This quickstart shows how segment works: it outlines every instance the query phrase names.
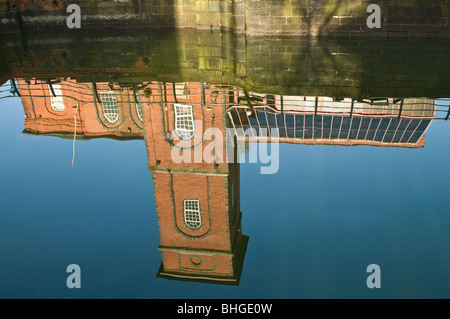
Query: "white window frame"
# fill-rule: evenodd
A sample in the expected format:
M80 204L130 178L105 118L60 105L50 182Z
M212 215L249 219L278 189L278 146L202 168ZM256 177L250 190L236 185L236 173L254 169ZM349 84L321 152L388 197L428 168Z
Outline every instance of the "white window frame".
M60 112L65 110L65 108L61 86L60 84L53 84L51 88L49 84L48 86L50 97L51 108L55 111ZM52 88L55 95L56 96L53 95L52 90Z
M197 229L201 227L202 225L201 215L200 204L200 200L196 199L186 199L184 200L183 201L183 212L184 222L187 227L191 229Z
M195 134L195 130L192 105L182 104L174 104L175 118L175 132L177 136L184 140L189 140L193 138Z
M119 119L119 111L117 99L117 95L114 91L111 91L107 92L100 92L100 96L102 111L103 116L107 119L108 122L112 124L116 123Z
M144 121L142 105L141 104L141 96L137 94L136 96L137 100L136 102L135 100L136 113L140 121Z

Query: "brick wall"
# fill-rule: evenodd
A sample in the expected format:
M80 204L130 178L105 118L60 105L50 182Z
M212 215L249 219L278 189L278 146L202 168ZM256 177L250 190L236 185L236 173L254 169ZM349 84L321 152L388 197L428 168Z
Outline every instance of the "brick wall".
M248 238L241 233L241 225L239 197L239 163L226 163L224 156L216 163L206 162L204 158L199 162L194 162L196 149L203 155L211 140L202 141L203 131L213 128L219 130L218 135L224 135L229 122L225 113L225 104L229 95L219 87L197 83L157 84L153 82L150 86L152 94L144 109L145 119L144 125L145 129L144 137L148 154L148 165L151 171L154 184L156 208L160 233L160 247L163 263L158 276L184 276L196 281L193 276L200 275L204 278L222 281L216 277L226 277L234 283L238 281L244 253ZM201 126L192 139L183 144L183 150L176 151L175 154L185 153L189 156L189 162L179 162L173 158L174 150L181 145L176 132L174 104L192 105L193 119L202 123L195 123ZM184 217L184 200L198 200L201 214L201 226L194 230L186 225ZM223 149L223 156L226 150L225 140L216 137L217 148ZM198 265L193 261L199 260Z
M52 84L55 88L60 85L64 107L60 110L53 109L51 99L53 95L45 81L31 79L27 81L18 79L18 89L20 93L25 114L25 132L36 134L56 134L60 136L73 136L75 129L75 107L77 107L77 135L84 138L107 137L112 137L128 139L143 138L143 122L139 119L132 95L128 90L122 91L115 87L118 100L118 120L111 124L104 115L101 105L95 99L92 84L77 83L73 80L65 81L60 84ZM109 92L111 88L105 83L101 83L97 85L98 92Z
M187 94L182 96L184 84L180 83L178 94L174 94L174 88L172 83L162 84L153 83L150 85L152 92L151 100L144 106L145 120L145 132L148 154L148 168L162 170L169 169L202 172L229 173L229 168L224 158L226 150L224 142L220 135L225 133L227 117L225 115L225 102L228 97L227 93L219 87L212 85L206 85L202 87L201 83L186 83ZM174 103L182 103L192 106L195 136L189 141L184 141L178 137L175 131L175 114ZM217 155L217 161L213 162L205 157L214 153L209 149L213 140L212 136L205 136L205 131L215 128L217 147L215 151ZM186 158L183 162L175 164L171 154ZM175 150L173 145L178 146ZM178 91L175 85L175 92ZM196 158L200 158L200 163ZM189 159L190 163L186 163Z

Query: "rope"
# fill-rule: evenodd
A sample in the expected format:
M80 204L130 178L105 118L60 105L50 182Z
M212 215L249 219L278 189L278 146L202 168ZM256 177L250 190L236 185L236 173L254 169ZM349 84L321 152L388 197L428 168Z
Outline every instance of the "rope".
M76 135L77 123L77 119L78 103L76 107L75 106L74 123L74 130L73 147L73 152L72 163L72 167L74 166L75 154L75 147Z

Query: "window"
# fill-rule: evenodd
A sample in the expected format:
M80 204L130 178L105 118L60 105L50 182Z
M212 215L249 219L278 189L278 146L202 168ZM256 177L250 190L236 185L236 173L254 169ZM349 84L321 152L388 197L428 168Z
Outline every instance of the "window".
M139 95L137 95L137 100L135 104L136 108L137 115L140 121L143 121L143 112L141 104L142 103L141 100L141 96Z
M192 106L190 105L174 104L175 112L175 132L181 139L188 140L192 139L194 136L194 126L192 110Z
M183 82L181 83L175 83L175 91L177 98L182 99L189 99L190 92L189 87L187 82Z
M115 93L113 92L101 92L100 95L102 110L104 116L110 123L114 123L118 121L119 117L119 112L118 108L117 97Z
M53 84L52 86L48 85L49 90L50 94L50 100L52 109L59 112L64 110L65 108L61 87L59 84ZM52 90L52 88L55 95L56 96L53 95Z
M200 228L201 224L201 214L200 209L199 200L184 200L184 221L187 227L188 227L192 229L196 229Z

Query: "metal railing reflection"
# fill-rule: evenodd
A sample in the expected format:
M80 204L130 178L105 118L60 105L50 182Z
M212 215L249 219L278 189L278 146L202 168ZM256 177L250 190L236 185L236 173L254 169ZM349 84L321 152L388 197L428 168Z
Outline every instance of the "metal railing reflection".
M224 108L230 120L229 126L235 129L239 138L244 130L250 130L252 136L255 140L262 131L276 128L281 142L334 144L339 145L352 145L356 144L413 147L423 146L423 137L432 120L448 120L450 113L450 99L375 97L359 99L325 97L327 96L292 96L260 93L248 91L240 87L223 84L213 84L193 82L165 83L151 81L137 84L115 83L80 83L70 79L33 79L12 80L0 88L3 98L20 95L22 102L32 110L25 113L28 120L34 119L35 128L27 130L38 134L37 119L45 122L45 115L36 113L36 108L42 106L53 116L52 123L58 118L62 121L69 109L80 106L79 127L83 132L83 120L94 116L100 127L93 135L98 137L102 130L109 135L142 137L144 122L143 105L171 107L176 103L199 105L203 111L208 108L220 106ZM67 123L68 131L72 132L73 128Z

